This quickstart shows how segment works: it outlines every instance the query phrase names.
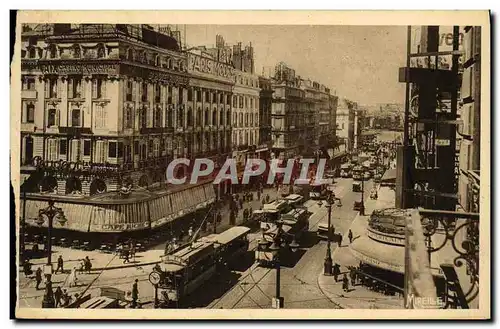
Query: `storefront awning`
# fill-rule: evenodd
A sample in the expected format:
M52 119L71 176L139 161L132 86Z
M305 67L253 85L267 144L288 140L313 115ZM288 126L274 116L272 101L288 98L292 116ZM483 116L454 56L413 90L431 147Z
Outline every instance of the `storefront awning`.
M384 174L381 180L383 182L389 182L394 181L395 183L396 177L396 169L388 169Z
M350 245L350 250L355 257L361 261L370 265L387 270L404 274L405 268L404 269L405 261L405 247L386 244L375 241L366 236L363 236L354 240Z

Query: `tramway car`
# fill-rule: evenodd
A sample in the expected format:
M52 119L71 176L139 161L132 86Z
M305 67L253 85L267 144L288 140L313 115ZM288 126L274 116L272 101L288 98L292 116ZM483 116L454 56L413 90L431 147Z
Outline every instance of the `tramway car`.
M309 218L310 214L307 209L300 207L292 210L282 216L281 220L272 227L263 232L262 237L258 239L258 243L255 255L256 262L261 266L272 266L275 259L275 253L269 249L275 239L278 234L282 243L290 245L300 240L304 233L308 231L309 227Z
M159 277L158 288L158 294L161 305L172 306L178 305L205 282L211 279L216 272L218 265L228 263L242 253L248 250L249 243L247 237L250 228L237 226L229 229L219 234L215 234L202 238L197 241L179 248L172 254L161 256L161 262L152 270L157 273Z

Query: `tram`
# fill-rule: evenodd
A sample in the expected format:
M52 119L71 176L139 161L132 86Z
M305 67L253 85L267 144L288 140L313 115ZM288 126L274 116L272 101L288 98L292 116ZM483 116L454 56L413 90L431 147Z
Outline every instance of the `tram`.
M174 253L162 256L160 263L155 266L151 275L156 278L157 291L160 304L165 307L179 306L183 300L194 292L204 283L212 278L221 264L226 264L230 262L243 252L247 252L249 244L247 236L250 229L246 227L241 227L237 226L229 229L219 234L214 234L179 248Z
M283 213L289 212L293 207L287 199L281 199L279 200L275 200L269 203L263 205L263 208L258 210L253 211L253 215L255 219L259 221L261 229L267 229L275 225L276 221L278 221Z
M276 254L269 248L276 239L278 234L281 242L290 245L295 244L302 238L303 234L309 230L309 218L310 214L305 207L300 207L292 210L282 216L279 224L272 227L263 232L262 237L258 239L258 244L255 253L255 261L261 266L272 266L274 263Z

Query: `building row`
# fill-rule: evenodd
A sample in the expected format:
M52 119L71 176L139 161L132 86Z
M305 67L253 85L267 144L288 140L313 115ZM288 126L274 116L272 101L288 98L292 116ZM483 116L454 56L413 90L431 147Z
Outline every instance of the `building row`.
M180 32L146 25L112 24L28 24L23 26L21 52L21 174L30 182L26 185L32 198L57 198L66 203L87 203L95 207L103 207L104 203L116 204L131 203L131 197L106 196L111 192L125 190L142 191L137 200L154 200L156 195L150 191L164 187L167 166L175 158L210 158L219 165L229 157L236 158L241 172L246 159L256 157L267 159L272 152L288 157L299 154L309 142L313 147L326 146L334 137L336 99L326 87L312 81L284 75L285 67L279 63L275 77L267 78L255 74L253 46L227 45L222 36L217 36L215 48L199 47L182 49ZM201 187L201 204L217 197ZM231 184L223 184L215 190L215 194L230 193ZM190 167L177 166L175 174L179 177L190 173Z

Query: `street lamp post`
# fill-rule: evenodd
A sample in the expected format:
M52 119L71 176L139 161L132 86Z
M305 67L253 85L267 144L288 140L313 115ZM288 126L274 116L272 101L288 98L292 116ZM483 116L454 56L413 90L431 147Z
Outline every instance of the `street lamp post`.
M44 216L48 219L47 246L47 264L44 272L46 276L46 285L45 292L43 298L42 304L42 308L55 308L55 302L52 289L52 284L51 280L52 270L51 254L52 244L51 238L53 225L53 221L56 216L58 221L63 226L67 221L61 208L55 207L54 205L54 201L50 200L47 208L41 209L40 208L38 218L36 222L40 227L45 223Z
M277 309L284 308L284 298L280 296L280 259L279 255L281 251L282 245L282 238L286 233L282 229L283 221L276 221L277 228L277 232L274 237L272 245L269 248L273 255L273 264L276 270L276 285L275 296L272 300L272 306ZM292 252L296 252L299 246L294 237L292 242L288 245Z
M332 233L331 226L331 217L332 205L334 204L335 200L334 195L330 192L324 204L322 203L324 202L320 201L319 202L319 206L324 205L327 209L328 215L328 224L327 249L325 258L324 263L324 275L330 276L332 273L333 263L331 253L331 237Z
M365 211L364 202L364 182L365 178L364 175L364 171L361 178L361 196L360 215L364 216L365 214L364 209Z

